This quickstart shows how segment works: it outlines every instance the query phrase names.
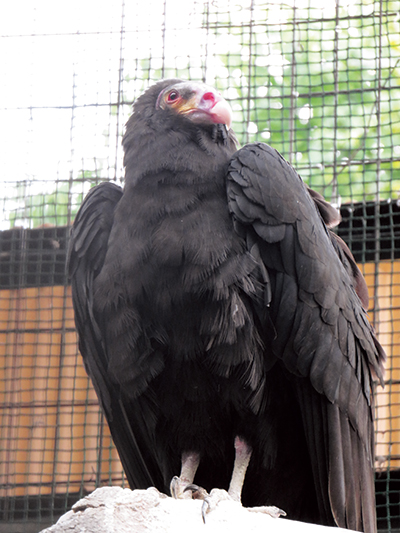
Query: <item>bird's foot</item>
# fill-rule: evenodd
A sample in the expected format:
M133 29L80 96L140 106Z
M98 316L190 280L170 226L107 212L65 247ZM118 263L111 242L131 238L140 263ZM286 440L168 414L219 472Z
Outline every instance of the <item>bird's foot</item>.
M203 522L206 523L206 514L215 509L220 502L226 500L234 501L241 505L240 501L233 497L225 490L215 488L208 494L206 490L194 484L190 484L185 487L184 491L187 492L191 491L193 499L203 499L202 514ZM282 510L275 506L261 506L259 507L255 507L245 508L249 511L267 514L275 518L282 516L286 516L286 513Z
M267 514L274 518L278 518L281 516L286 516L286 512L279 508L275 506L261 506L257 507L252 507L246 508L248 511L253 512L257 512Z
M219 502L225 500L232 500L232 499L228 492L222 489L213 489L209 494L205 489L194 484L186 485L185 491L188 492L190 491L192 495L192 499L203 499L202 514L203 522L206 523L206 513L210 512L211 510L215 509Z
M190 492L191 491L184 491L187 486L193 483L194 477L200 461L200 456L198 452L192 451L187 451L182 453L181 462L181 469L180 476L174 476L170 483L170 492L172 497L176 499L194 499Z
M198 497L194 495L193 491L187 488L192 485L189 485L187 480L181 477L175 476L171 479L170 488L171 496L175 499L198 499ZM199 499L204 499L203 497ZM200 490L200 487L197 488Z

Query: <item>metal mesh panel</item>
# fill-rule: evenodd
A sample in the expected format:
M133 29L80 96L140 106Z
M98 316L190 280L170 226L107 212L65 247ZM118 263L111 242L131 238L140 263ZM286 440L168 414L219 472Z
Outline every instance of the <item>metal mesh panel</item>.
M400 1L364 0L325 2L310 0L269 1L263 0L165 0L98 2L72 0L65 5L47 0L10 3L0 18L0 119L2 126L0 134L0 204L3 215L0 224L0 518L10 531L20 523L36 532L67 509L74 500L99 485L124 482L121 466L77 350L70 294L64 268L69 226L88 188L103 180L123 181L121 137L133 101L150 83L166 76L203 80L218 87L231 104L235 114L234 128L241 143L264 140L279 150L296 168L308 184L341 208L343 220L339 230L361 264L371 291L370 316L389 355L385 391L377 390L377 504L380 530L400 529L400 211L397 198L400 187Z

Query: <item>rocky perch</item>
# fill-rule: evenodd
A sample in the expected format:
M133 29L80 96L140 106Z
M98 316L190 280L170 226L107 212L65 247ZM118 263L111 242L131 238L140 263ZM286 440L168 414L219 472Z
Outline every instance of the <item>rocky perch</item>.
M80 500L52 526L40 533L162 533L170 532L179 533L231 533L236 532L257 533L266 531L270 533L328 533L338 533L346 530L304 523L281 518L275 518L262 513L252 512L231 500L222 500L211 512L207 513L205 525L202 519L202 501L189 499L177 500L160 493L154 488L133 491L117 487L102 487Z

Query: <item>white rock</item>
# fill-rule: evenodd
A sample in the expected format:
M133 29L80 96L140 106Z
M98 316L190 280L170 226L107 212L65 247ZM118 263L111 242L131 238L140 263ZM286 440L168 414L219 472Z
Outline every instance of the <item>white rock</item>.
M96 490L86 497L80 500L50 528L45 529L40 533L188 533L232 533L236 532L257 533L261 532L276 533L338 533L346 530L304 523L270 516L262 513L250 512L234 501L225 500L220 502L215 509L208 513L204 525L201 512L203 502L199 500L175 500L160 493L154 488L133 491L116 487L103 487Z

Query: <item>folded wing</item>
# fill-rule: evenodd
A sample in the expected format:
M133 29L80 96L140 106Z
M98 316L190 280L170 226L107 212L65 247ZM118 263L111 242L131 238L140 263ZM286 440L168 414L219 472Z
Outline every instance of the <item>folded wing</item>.
M308 189L294 170L275 149L260 143L246 146L233 155L228 173L228 202L237 230L246 237L250 251L256 248L270 279L265 300L269 308L275 332L271 345L274 354L283 364L294 386L299 404L322 515L333 518L338 526L367 531L376 531L373 465L373 430L372 377L376 374L382 381L382 366L385 356L368 321L362 302L367 303L366 285L347 246L328 229L323 219L332 227L339 222L317 195Z

